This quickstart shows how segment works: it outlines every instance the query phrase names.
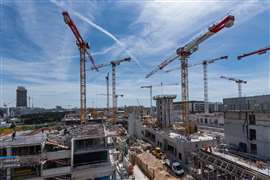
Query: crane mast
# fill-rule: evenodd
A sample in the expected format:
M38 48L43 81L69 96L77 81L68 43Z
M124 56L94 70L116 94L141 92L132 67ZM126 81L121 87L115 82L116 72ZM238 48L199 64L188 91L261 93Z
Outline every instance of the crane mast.
M243 54L238 56L237 59L240 60L243 58L245 58L245 57L257 54L259 55L264 54L268 51L270 50L270 46L268 47L266 47L252 52L246 53Z
M88 51L89 47L88 43L84 41L79 32L76 26L69 15L68 12L64 11L62 14L64 18L64 22L69 26L73 33L76 39L76 45L78 46L80 53L80 121L81 123L85 123L86 121L86 72L85 68L86 60L86 54L87 54L90 60L93 65L94 69L96 69L94 61L92 57Z
M130 62L131 60L131 58L130 57L126 57L128 58L124 58L119 60L110 61L110 62L106 64L102 64L96 65L97 66L91 68L93 71L96 67L97 69L102 68L108 66L110 66L111 64L112 70L112 107L113 123L117 122L116 121L117 107L117 98L118 96L116 94L116 67L120 65L121 63L126 62Z
M242 97L242 84L246 84L247 82L247 81L239 79L237 79L230 77L220 76L220 78L225 79L232 81L235 81L233 82L237 83L238 89L238 97Z
M108 118L110 113L109 100L109 74L108 72L106 77L105 75L106 83L106 95L107 97L106 96L107 100L107 116Z

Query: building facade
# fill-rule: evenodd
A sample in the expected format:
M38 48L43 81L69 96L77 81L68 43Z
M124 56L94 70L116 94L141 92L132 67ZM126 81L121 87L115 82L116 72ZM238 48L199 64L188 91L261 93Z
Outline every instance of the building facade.
M224 122L225 140L227 144L239 151L270 160L270 99L270 95L261 95L263 96L258 96L235 98L229 98L223 100L224 106Z
M16 90L16 107L27 107L27 90L24 88L26 87L18 86Z

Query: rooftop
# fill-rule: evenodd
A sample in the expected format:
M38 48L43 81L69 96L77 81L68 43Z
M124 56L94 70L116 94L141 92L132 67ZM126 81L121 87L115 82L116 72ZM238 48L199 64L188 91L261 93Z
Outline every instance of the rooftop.
M154 100L165 99L175 99L176 97L176 95L158 95L153 97Z
M40 133L42 132L32 135L25 135L27 134L26 131L22 131L24 132L17 132L16 135L15 139L12 141L11 135L3 137L0 140L0 147L8 147L15 146L13 147L23 146L36 145L40 144L46 140L46 137L44 133Z
M149 128L148 126L148 129L151 129L157 133L162 135L166 135L173 139L178 140L176 141L189 142L194 142L205 141L209 141L214 140L214 134L212 134L204 132L200 132L192 134L188 136L185 135L181 133L175 132L174 130L168 129L163 130L156 128Z

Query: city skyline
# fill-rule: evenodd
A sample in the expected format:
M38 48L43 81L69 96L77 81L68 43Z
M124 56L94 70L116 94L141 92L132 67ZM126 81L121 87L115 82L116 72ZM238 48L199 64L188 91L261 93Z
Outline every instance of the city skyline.
M145 75L166 58L175 53L176 49L180 47L200 33L206 31L209 26L229 13L235 16L235 23L233 27L225 30L200 45L199 50L190 57L189 62L195 63L205 59L210 59L222 56L230 56L227 61L215 63L209 66L209 101L220 101L224 98L237 97L237 87L235 83L220 79L221 75L229 76L246 80L247 84L243 85L243 96L269 94L269 54L256 55L237 62L236 57L243 53L259 49L269 45L270 34L269 36L270 6L269 1L198 1L194 3L186 1L181 3L173 2L154 2L146 1L141 3L124 1L106 3L94 1L85 4L51 0L45 3L30 1L25 2L15 1L0 1L1 14L2 18L0 51L1 69L1 107L4 102L9 102L15 99L15 91L17 86L25 86L30 94L35 100L35 106L42 107L69 106L79 106L79 52L75 43L75 39L70 30L65 24L61 12L66 9L71 15L85 40L89 42L92 54L97 64L105 63L123 57L131 56L133 63L126 63L117 69L117 93L125 95L119 101L118 105L138 105L138 99L141 105L149 106L149 93L147 89L140 89L142 85L158 84L162 82L171 83L179 83L180 79L179 70L167 74L162 71L145 80ZM96 107L106 107L106 97L96 95L106 92L105 75L112 70L108 67L100 70L99 72L87 71L87 107L93 106L93 100ZM190 100L203 100L203 85L202 66L190 68L189 73ZM164 87L165 94L176 94L179 101L180 87ZM173 68L180 65L179 61L176 61L164 69ZM154 88L153 95L162 93L161 88ZM87 69L91 69L90 63L87 63Z

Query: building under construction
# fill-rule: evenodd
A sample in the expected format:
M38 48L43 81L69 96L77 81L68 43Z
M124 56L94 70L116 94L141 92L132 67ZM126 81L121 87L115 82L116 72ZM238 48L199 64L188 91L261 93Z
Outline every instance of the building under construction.
M194 161L194 172L199 179L259 179L263 180L270 179L270 151L269 147L270 143L269 137L270 123L270 112L269 95L264 95L262 96L232 98L224 99L224 128L226 145L221 145L216 148L209 148L203 149L193 154L194 156L193 163Z
M1 139L0 150L1 156L5 158L0 159L1 163L0 180L22 179L31 179L35 180L42 179L95 179L100 178L109 179L114 176L114 167L110 150L113 146L108 143L112 135L107 132L101 120L97 120L83 125L63 126L59 130L55 129L39 130L32 132L17 133L17 136L12 140L9 136Z

